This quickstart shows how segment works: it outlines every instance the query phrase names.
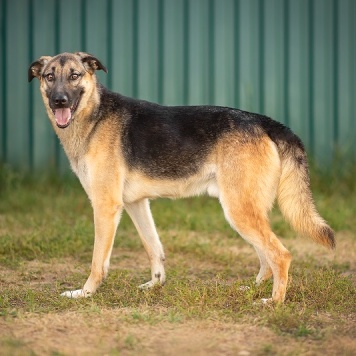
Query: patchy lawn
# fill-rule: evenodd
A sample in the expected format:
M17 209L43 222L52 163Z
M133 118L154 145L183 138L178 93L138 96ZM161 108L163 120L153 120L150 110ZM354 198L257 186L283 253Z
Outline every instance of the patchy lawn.
M163 200L152 202L152 209L166 253L167 284L149 291L141 291L136 287L150 279L149 263L136 231L125 214L119 227L112 257L110 274L93 298L82 300L70 300L59 296L64 290L80 288L88 276L93 242L92 212L86 197L79 185L71 180L45 179L26 180L15 173L3 172L0 181L0 354L23 355L134 355L138 354L153 355L220 355L354 355L356 348L355 300L356 268L356 222L355 183L349 179L333 182L317 175L314 179L316 203L321 213L336 231L337 250L330 252L307 240L295 236L276 209L271 217L274 230L293 255L286 301L284 306L262 305L259 299L271 296L272 283L268 282L258 288L253 284L258 270L258 260L253 248L243 241L226 223L217 201L205 197L176 201Z

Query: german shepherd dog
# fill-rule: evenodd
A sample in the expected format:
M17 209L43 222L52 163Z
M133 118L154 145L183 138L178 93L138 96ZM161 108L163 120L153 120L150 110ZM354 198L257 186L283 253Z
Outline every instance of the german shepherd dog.
M255 248L260 261L260 269L256 279L257 284L273 276L272 301L283 302L285 298L291 255L271 230L268 214L277 196L281 211L296 231L329 248L335 248L334 232L317 212L311 193L306 155L302 142L290 129L268 117L231 108L214 106L163 106L149 102L126 97L108 90L98 82L95 74L96 70L108 71L99 60L86 52L72 53L63 53L53 57L43 56L31 64L28 73L29 82L36 76L40 82L40 89L49 119L68 157L72 169L78 177L91 202L94 214L95 238L91 272L82 289L63 292L63 296L74 298L91 296L97 289L107 274L115 235L123 209L127 211L137 229L149 258L151 266L151 280L139 287L146 288L165 283L164 252L150 211L149 200L161 197L179 198L206 194L219 199L226 218L232 227Z

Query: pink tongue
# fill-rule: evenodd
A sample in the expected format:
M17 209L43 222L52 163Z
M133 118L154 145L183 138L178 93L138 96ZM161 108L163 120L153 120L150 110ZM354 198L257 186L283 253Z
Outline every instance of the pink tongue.
M61 126L66 126L69 121L71 117L71 113L70 108L62 108L60 109L56 109L55 112L55 116L57 124Z

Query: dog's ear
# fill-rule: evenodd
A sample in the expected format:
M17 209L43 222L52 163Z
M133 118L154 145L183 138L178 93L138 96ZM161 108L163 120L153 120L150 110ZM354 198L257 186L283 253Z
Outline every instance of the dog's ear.
M107 68L95 57L90 54L83 52L74 53L81 58L81 60L83 63L88 72L89 72L92 74L97 70L102 70L106 73L108 72Z
M43 69L48 62L53 58L49 56L43 56L31 64L28 70L28 81L31 82L34 77L40 78L43 72Z

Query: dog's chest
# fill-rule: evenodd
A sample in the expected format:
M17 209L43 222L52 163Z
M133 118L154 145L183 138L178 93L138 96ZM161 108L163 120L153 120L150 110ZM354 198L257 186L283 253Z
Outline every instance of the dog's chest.
M73 171L76 174L80 181L84 189L90 198L89 180L88 167L85 158L81 157L82 158L74 158L70 159L70 164Z

